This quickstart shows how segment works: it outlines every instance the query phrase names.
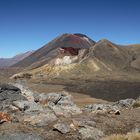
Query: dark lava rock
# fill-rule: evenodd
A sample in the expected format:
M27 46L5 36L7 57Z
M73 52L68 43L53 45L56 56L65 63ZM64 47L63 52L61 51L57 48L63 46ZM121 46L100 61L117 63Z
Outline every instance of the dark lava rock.
M1 85L0 86L0 91L9 90L16 91L20 91L20 89L12 85L8 84L3 84Z
M0 140L44 140L42 137L35 134L31 134L19 133L16 133L12 134L0 134Z
M12 104L13 101L20 100L27 100L23 95L22 97L21 93L20 89L11 85L7 84L2 84L4 85L0 85L0 111L4 111L8 109L9 105Z

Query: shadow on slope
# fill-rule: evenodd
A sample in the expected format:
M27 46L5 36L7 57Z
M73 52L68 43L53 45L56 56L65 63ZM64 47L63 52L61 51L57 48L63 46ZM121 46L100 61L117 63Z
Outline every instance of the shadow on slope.
M92 97L109 101L117 101L122 99L131 98L135 99L139 97L140 95L140 82L134 82L116 81L98 81L94 82L90 82L77 85L79 84L77 84L69 86L66 86L66 90L74 92L78 92L83 94L87 94L91 96Z

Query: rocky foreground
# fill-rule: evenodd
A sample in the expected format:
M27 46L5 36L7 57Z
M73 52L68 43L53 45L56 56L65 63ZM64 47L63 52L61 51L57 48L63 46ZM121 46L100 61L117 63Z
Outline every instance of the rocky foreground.
M139 116L140 112L140 97L136 100L132 99L127 99L109 103L107 104L95 104L87 105L82 107L78 107L73 101L73 97L65 91L60 92L56 93L49 93L47 94L34 92L23 86L19 84L4 84L0 86L0 140L9 140L9 138L12 140L51 140L55 139L62 140L66 139L69 140L82 140L100 140L111 134L117 133L121 133L125 134L129 132L140 132L140 120Z

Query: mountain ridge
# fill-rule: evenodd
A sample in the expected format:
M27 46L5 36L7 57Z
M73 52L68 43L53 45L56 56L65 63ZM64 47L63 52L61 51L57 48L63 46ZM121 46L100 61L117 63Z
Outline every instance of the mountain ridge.
M10 58L0 58L0 66L1 68L5 67L9 67L13 65L27 57L33 53L35 51L26 51L28 52L18 54Z

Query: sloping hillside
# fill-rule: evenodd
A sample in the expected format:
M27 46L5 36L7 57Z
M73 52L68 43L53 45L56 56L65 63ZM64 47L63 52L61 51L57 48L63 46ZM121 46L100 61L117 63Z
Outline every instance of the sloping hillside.
M128 49L132 51L134 55L133 56L133 61L131 63L131 67L136 68L134 69L140 70L140 44L131 44L133 45L129 45Z
M94 56L95 57L103 63L109 67L111 67L109 68L113 70L115 69L119 69L121 70L127 67L129 67L129 65L132 60L132 55L134 54L130 53L132 52L128 50L124 47L120 47L120 46L109 41L105 39L98 41L93 47L92 47L90 52L90 56Z

